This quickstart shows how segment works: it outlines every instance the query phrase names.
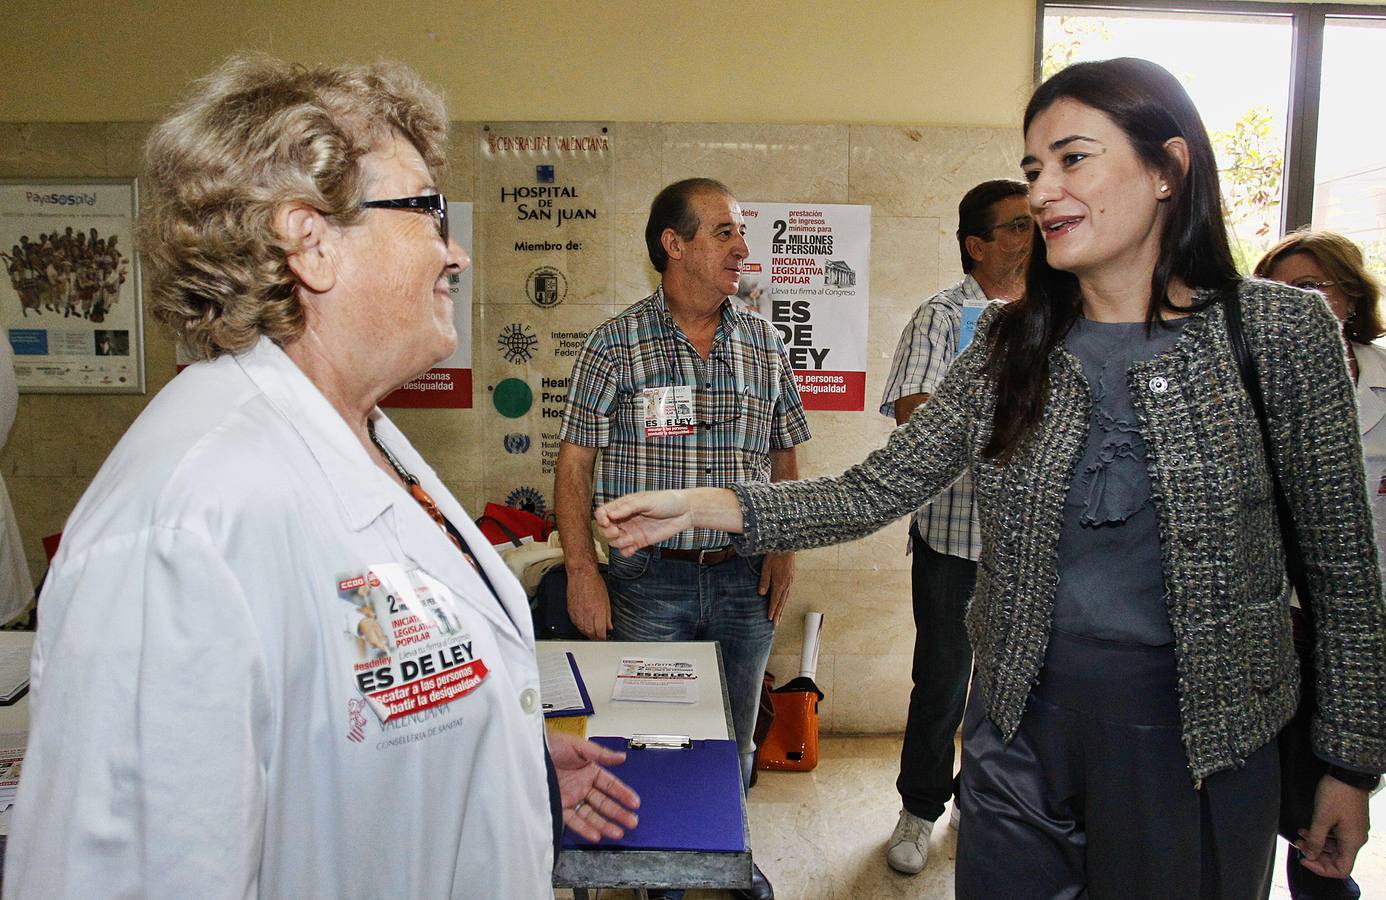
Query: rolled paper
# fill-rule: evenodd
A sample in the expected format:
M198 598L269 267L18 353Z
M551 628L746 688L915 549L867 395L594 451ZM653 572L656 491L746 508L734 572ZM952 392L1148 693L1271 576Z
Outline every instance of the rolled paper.
M815 678L818 661L820 639L823 620L823 613L812 612L806 612L801 658L800 677Z

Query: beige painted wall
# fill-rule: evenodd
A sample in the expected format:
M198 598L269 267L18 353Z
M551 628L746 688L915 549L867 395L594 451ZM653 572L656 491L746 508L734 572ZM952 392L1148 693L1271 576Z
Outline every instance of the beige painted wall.
M632 238L614 254L624 296L610 298L612 310L633 301L652 278L639 237L647 201L665 182L695 174L722 178L747 200L871 204L873 211L868 409L861 413L811 413L814 438L801 452L804 475L834 474L882 442L891 424L873 410L899 331L918 301L959 276L952 231L958 196L979 179L1015 173L1019 146L1013 123L1028 91L1034 8L1030 0L752 3L710 0L701 4L525 1L403 4L382 16L379 3L337 2L320 9L264 2L101 5L55 0L39 15L7 21L7 54L1 54L0 177L136 176L147 122L159 116L186 82L237 48L253 47L303 61L392 56L410 63L447 92L458 131L448 194L473 200L477 121L584 120L610 123L617 161L617 219ZM903 522L865 541L801 555L800 578L770 664L782 680L796 675L802 613L813 608L828 613L819 679L827 691L826 727L840 731L891 731L903 727L913 634ZM106 455L149 398L27 394L1 460L35 573L43 568L39 537L57 531ZM476 412L395 411L394 416L466 505L475 511L493 492L476 460L486 458L496 436ZM476 402L482 408L486 386L505 374L483 346L508 310L489 310L478 300L474 313ZM147 320L146 365L150 397L174 374L171 343Z
M761 0L411 0L407 3L343 0L309 4L272 0L91 3L87 0L49 0L22 15L5 15L5 48L0 58L0 121L135 121L156 119L189 80L237 49L254 48L304 62L391 57L407 61L447 92L453 119L546 120L911 123L1004 125L1014 121L1029 88L1033 49L1034 0L795 0L786 3Z

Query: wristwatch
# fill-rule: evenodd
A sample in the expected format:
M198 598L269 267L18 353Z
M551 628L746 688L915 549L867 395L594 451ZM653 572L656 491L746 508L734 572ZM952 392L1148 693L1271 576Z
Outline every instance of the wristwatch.
M1329 765L1326 770L1326 774L1352 787L1369 791L1374 791L1381 784L1381 774L1369 774L1333 765Z

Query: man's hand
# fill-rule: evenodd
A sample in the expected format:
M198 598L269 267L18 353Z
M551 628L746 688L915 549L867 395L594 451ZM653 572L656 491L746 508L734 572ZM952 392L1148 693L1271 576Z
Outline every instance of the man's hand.
M617 765L625 759L625 755L564 732L551 732L547 737L549 750L557 775L564 824L588 841L597 841L604 837L618 839L639 823L634 811L640 807L640 798L635 792L602 766Z
M777 627L784 612L794 578L794 554L790 552L772 552L765 555L761 573L758 591L760 595L767 597L767 616Z
M1310 829L1300 829L1300 840L1295 843L1303 855L1302 865L1314 873L1327 878L1342 879L1350 874L1358 852L1366 840L1369 827L1368 791L1350 786L1328 775L1323 775L1316 790L1313 820Z
M570 620L590 640L605 640L611 629L611 612L608 590L600 572L594 568L568 572L567 607Z

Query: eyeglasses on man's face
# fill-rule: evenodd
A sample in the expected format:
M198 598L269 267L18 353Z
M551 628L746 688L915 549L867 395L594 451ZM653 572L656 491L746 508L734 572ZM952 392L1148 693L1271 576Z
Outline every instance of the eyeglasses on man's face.
M375 208L427 213L434 217L439 236L446 244L449 239L449 223L446 197L439 193L408 197L367 201L360 204L361 209Z
M997 232L1015 237L1029 234L1033 227L1033 220L1029 215L1017 217L1005 222L997 223L979 234L985 240L994 240Z

